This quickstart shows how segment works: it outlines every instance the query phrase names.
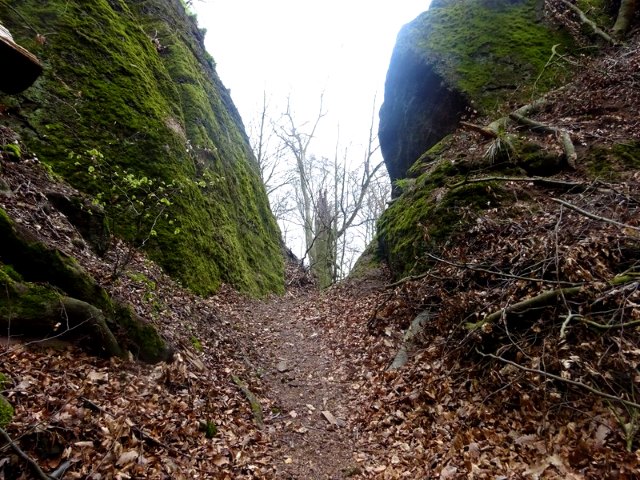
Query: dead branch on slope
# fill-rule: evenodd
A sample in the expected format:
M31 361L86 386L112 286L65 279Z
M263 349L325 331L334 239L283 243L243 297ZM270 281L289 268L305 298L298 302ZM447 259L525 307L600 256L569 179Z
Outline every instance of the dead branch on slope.
M45 480L51 480L56 477L49 476L45 473L38 464L17 445L3 428L0 428L0 438L6 442L16 454L20 458L28 464L30 469L35 476L40 479Z
M534 369L526 367L517 363L496 355L484 353L476 349L477 353L484 357L495 359L524 371L540 375L587 390L592 393L598 396L621 403L627 406L640 409L640 404L630 401L614 395L608 394L581 382L575 381L568 378L564 378L539 369Z

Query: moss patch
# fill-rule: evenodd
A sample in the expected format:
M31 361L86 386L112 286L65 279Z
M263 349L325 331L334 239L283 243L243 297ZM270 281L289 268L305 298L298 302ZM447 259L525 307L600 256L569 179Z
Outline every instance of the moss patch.
M472 0L457 1L441 2L443 6L434 6L406 27L399 40L405 48L412 49L427 62L436 64L436 68L452 87L465 93L474 104L486 112L493 112L508 96L520 101L526 99L532 94L543 92L559 82L559 77L566 73L564 68L544 68L551 54L553 45L560 44L561 51L573 45L567 34L553 29L540 21L539 2L535 0L486 1Z
M594 177L602 179L606 181L616 181L620 180L630 171L640 170L640 141L634 140L613 145L603 145L592 147L586 154L582 163L586 166L587 171Z
M116 337L119 339L122 346L132 352L135 357L143 361L151 363L155 363L168 360L171 356L171 352L166 343L160 336L154 327L138 318L129 306L119 305L116 308L115 317L117 325Z
M0 395L0 428L6 427L11 421L13 417L14 411L13 407L9 402L4 396Z
M452 189L447 186L461 180L465 171L465 167L451 162L446 158L441 158L416 180L416 188L401 195L383 214L378 224L379 254L388 261L395 276L420 272L428 260L425 256L425 252L438 249L455 233L462 231L470 225L480 210L497 207L507 199L501 185L491 182L468 184Z
M90 179L87 174L88 164L69 160L69 152L82 155L92 149L98 150L110 161L133 173L182 185L182 194L173 200L181 235L174 235L174 226L159 225L157 237L146 245L150 255L168 271L198 293L212 293L224 281L255 295L283 291L284 263L279 251L279 231L271 212L241 121L228 92L217 76L211 58L204 49L202 34L179 0L99 0L92 2L60 0L26 0L5 11L2 21L12 32L17 41L35 53L45 65L45 74L21 96L0 99L20 115L8 118L30 149L77 187L90 193L108 192L110 185ZM35 32L48 38L45 44L35 42Z

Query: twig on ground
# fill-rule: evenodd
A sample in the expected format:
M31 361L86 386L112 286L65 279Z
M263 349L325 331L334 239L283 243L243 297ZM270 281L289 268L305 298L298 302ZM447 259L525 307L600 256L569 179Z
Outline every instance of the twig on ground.
M247 385L238 377L234 375L232 378L233 381L236 385L242 392L249 402L255 423L259 428L263 428L264 426L262 407L256 396L251 391Z
M43 480L50 480L53 478L45 473L38 464L17 445L3 428L0 428L0 436L11 448L19 457L27 463L34 474L39 478Z
M589 212L578 207L572 204L557 198L552 198L551 200L592 219L612 224L618 226L622 228L626 228L631 229L636 231L640 231L640 227L633 226L625 223L619 222L615 220L605 217L600 216Z
M543 177L523 177L501 176L493 176L491 177L469 178L448 186L453 189L472 183L479 183L496 181L511 182L530 182L552 187L561 187L571 189L576 189L580 191L584 191L593 185L580 182L574 182Z
M413 281L421 280L429 275L429 273L425 273L417 275L409 276L408 276L390 284L385 285L385 289L395 288L396 287L408 282Z
M476 352L482 356L498 360L505 363L527 372L545 376L561 382L567 383L587 390L596 395L615 401L619 402L627 406L640 409L640 404L626 400L620 397L603 392L583 383L573 380L565 378L546 372L542 370L525 367L517 363L496 355L490 354L486 354L476 349Z
M471 270L514 279L542 283L556 284L577 287L581 285L574 282L570 282L555 280L549 280L531 277L526 277L487 269L471 264L462 264L443 259L427 252L427 256L439 262L458 268Z

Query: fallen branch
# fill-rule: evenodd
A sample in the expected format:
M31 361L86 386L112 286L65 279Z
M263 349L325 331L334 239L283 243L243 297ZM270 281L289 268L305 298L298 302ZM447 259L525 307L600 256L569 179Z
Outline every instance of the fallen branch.
M425 273L417 275L409 276L408 276L390 284L385 285L385 289L395 288L396 287L408 282L413 281L421 280L429 275L429 273Z
M241 391L250 403L251 410L253 414L254 420L256 424L259 428L263 428L264 426L263 414L261 405L257 398L244 382L237 376L232 376L232 380Z
M566 130L551 126L531 119L517 112L513 112L508 116L512 119L523 125L536 129L555 134L559 137L567 160L567 162L572 169L576 169L576 164L577 156L575 147L568 132Z
M616 45L619 43L598 27L596 23L589 19L583 11L575 5L566 0L560 0L562 3L575 13L577 14L581 22L582 23L590 27L593 31L593 33L600 37L612 45Z
M458 268L468 269L474 271L496 275L503 277L521 280L541 283L558 284L578 287L579 285L573 282L569 282L554 280L547 280L538 278L521 276L487 269L471 264L462 264L443 259L429 253L425 254L436 261Z
M530 309L544 307L552 305L560 298L573 296L581 292L583 288L582 286L577 286L546 291L534 297L522 301L501 309L488 315L483 319L475 323L468 323L464 326L469 330L474 330L482 327L482 326L496 322L504 316L515 313L522 313Z
M497 138L497 132L489 128L463 121L461 120L460 125L468 129L476 132L487 138L492 139Z
M476 349L476 352L482 356L492 358L515 367L519 369L527 372L545 376L554 380L570 384L587 390L594 394L610 400L616 401L630 407L640 409L640 404L603 392L583 383L562 377L537 369L528 368L499 356L491 354L486 354Z
M491 131L495 132L497 136L500 132L506 128L510 120L510 115L517 115L527 117L535 113L548 104L551 93L557 93L567 87L562 87L552 92L549 92L541 97L517 109L508 116L502 117L489 124L486 128Z
M577 182L573 182L562 180L553 179L545 177L521 177L499 176L495 176L491 177L485 177L466 179L454 184L448 186L449 188L454 189L472 183L479 183L496 181L511 182L529 182L554 187L561 187L571 189L576 188L583 191L591 187L593 185Z
M556 303L558 299L572 297L583 291L586 285L578 286L545 291L534 297L522 301L501 309L488 315L483 319L474 323L466 323L465 328L469 330L473 330L484 327L484 325L496 322L504 316L515 313L518 314L530 309L550 306ZM640 274L634 272L619 275L607 282L597 283L592 284L595 290L602 290L606 287L616 286L631 282L636 281L640 278Z
M625 223L619 222L615 220L609 218L596 215L580 208L572 204L557 198L552 198L552 201L556 202L589 218L600 221L612 224L618 226L622 228L626 228L631 229L636 231L640 231L640 227L633 226Z
M0 428L0 436L11 448L16 454L20 458L28 464L32 472L39 478L43 480L51 480L55 477L52 477L46 474L36 462L17 445L3 428Z
M571 320L575 319L581 322L594 328L602 330L606 330L626 328L638 325L640 325L640 320L637 320L624 323L610 324L603 324L590 320L582 315L576 314L569 314L566 318L562 325L561 329L560 338L565 338L566 334L566 328Z

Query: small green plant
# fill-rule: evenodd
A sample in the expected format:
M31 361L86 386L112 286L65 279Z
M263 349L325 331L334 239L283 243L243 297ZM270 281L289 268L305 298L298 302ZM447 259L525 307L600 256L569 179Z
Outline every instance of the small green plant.
M207 421L205 425L204 432L205 430L205 437L209 439L214 438L217 434L218 431L217 426L214 422L210 421Z
M14 411L12 406L9 402L4 396L0 395L0 428L4 428L9 423L13 417Z
M197 186L204 190L209 189L207 188L212 188L221 183L225 182L225 177L212 172L208 170L205 170L200 179L195 182Z
M3 145L0 146L0 153L4 153L10 159L15 160L19 160L22 156L21 149L19 145L14 143Z
M416 182L415 178L402 178L394 181L394 187L401 193L406 193L411 191L415 188Z
M205 421L200 419L199 424L199 431L204 432L206 438L210 439L215 437L217 435L218 431L217 425L213 421L209 420Z
M196 351L201 352L202 352L204 347L198 338L194 336L192 336L190 340L191 340L192 345Z
M69 160L76 160L76 166L89 164L86 173L100 191L95 195L94 204L105 209L108 230L112 238L111 247L120 238L124 238L132 242L124 250L116 249L116 256L112 271L112 279L118 278L132 259L136 248L143 248L147 242L158 234L157 229L161 226L166 229L172 229L175 236L181 231L174 218L169 214L173 204L172 199L182 191L178 182L167 182L138 174L106 160L102 153L94 148L82 154L69 153Z
M640 413L637 408L630 406L624 405L627 414L621 412L612 405L611 402L607 402L609 406L609 409L616 419L620 427L621 435L625 442L627 452L633 452L634 444L640 432Z

